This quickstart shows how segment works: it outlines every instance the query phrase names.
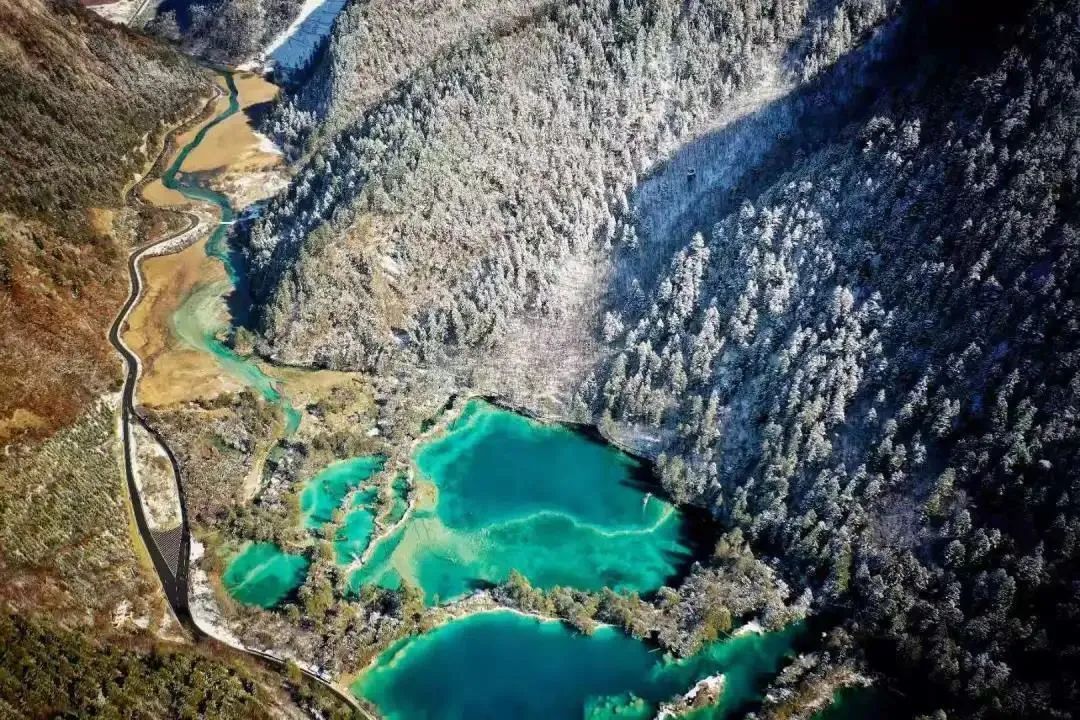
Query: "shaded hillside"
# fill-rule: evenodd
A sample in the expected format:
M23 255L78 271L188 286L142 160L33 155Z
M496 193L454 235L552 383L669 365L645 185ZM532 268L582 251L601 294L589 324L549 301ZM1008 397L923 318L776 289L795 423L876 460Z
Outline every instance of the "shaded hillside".
M157 15L145 26L147 31L166 39L179 42L185 52L216 62L234 66L254 58L282 31L286 29L297 15L304 4L302 0L165 0L158 6Z
M793 161L764 192L741 198L741 206L701 234L683 236L680 249L640 302L616 301L604 322L619 352L583 390L585 405L608 425L648 428L665 436L660 458L665 484L675 496L705 504L728 523L745 529L759 551L773 554L814 591L820 606L844 607L876 666L899 678L926 711L946 707L949 717L1071 717L1080 703L1076 674L1063 670L1080 652L1076 629L1077 533L1080 523L1074 468L1080 443L1079 366L1076 179L1080 173L1080 65L1072 51L1080 30L1077 2L1042 2L1026 13L993 16L968 31L971 7L950 14L931 4L912 17L907 73L861 118L823 148ZM624 276L612 299L633 298L635 249L624 251Z
M105 339L106 330L127 289L123 260L140 219L123 209L123 194L156 149L166 128L197 109L198 95L208 92L202 74L172 50L102 21L75 5L41 0L10 0L0 5L0 372L8 380L0 386L0 441L22 435L39 436L74 418L90 398L113 384L119 368Z
M780 90L782 55L805 31L806 6L795 3L695 3L684 9L668 1L615 7L607 3L585 2L544 8L512 23L497 23L436 54L378 104L320 145L285 195L276 199L250 233L255 292L263 303L261 327L283 360L369 368L404 337L421 354L497 342L521 313L553 314L570 302L562 285L600 282L588 276L615 240L615 220L641 175L686 141L743 112L745 97L759 90L762 98ZM331 113L338 117L352 88L364 88L337 71L323 92ZM573 259L584 261L583 278L562 275ZM351 47L339 34L333 47ZM342 22L338 32L348 32L353 24ZM348 292L324 294L332 286Z
M424 0L403 0L399 2L351 2L339 17L327 48L318 61L309 80L275 107L272 116L265 123L265 129L295 155L315 146L311 134L330 138L381 100L400 82L444 52L471 36L500 31L528 21L540 7L549 4L540 0L488 0L468 2L457 0L433 4Z

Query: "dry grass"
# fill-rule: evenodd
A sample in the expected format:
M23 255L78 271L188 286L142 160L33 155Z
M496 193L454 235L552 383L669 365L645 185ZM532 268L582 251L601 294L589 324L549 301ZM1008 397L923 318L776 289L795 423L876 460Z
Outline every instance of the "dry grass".
M202 283L223 282L226 278L222 264L206 255L204 239L200 241L178 253L145 259L142 264L144 287L143 298L132 311L124 337L126 343L143 361L144 371L138 386L138 402L143 405L161 407L189 400L206 399L239 389L240 385L224 374L212 357L201 351L185 346L172 331L172 316L189 293Z
M240 385L222 372L212 357L182 344L172 331L172 316L187 296L200 285L226 281L226 275L220 262L206 256L204 239L181 252L143 260L144 296L131 314L124 339L143 361L145 371L138 388L139 403L154 407L164 407L187 401L207 399L238 390ZM264 171L279 172L282 157L260 150L260 143L245 114L241 111L213 128L182 165L183 172L212 171L214 185L236 185L240 178L258 177ZM278 88L250 72L235 75L241 109L271 100ZM191 204L186 198L155 181L144 188L143 197L152 203L168 207ZM183 148L214 117L228 106L228 96L222 96L207 119L177 137L175 148ZM259 181L254 184L266 193L269 183Z
M245 110L253 106L273 100L278 91L277 86L252 73L238 73L234 78L238 91L241 110L214 128L199 146L189 154L181 168L183 172L191 173L230 168L254 155L268 155L258 151L259 141L252 128ZM279 156L269 155L273 159Z
M122 474L116 432L116 401L96 404L76 422L37 447L0 458L0 578L0 603L22 612L45 613L69 626L90 626L134 631L144 623L151 632L170 623L167 607L153 573L139 559L128 531L130 513ZM118 609L127 606L131 620L116 627L115 620Z
M176 208L188 205L190 202L185 196L178 191L166 188L160 179L154 179L145 185L141 192L142 198L154 206L166 208Z
M212 130L198 147L186 158L182 168L184 172L208 173L208 184L229 197L234 207L242 208L270 196L287 185L288 171L281 155L272 150L256 132L246 111L254 106L271 101L276 96L278 88L257 75L250 73L238 73L234 77L238 92L241 111L231 116Z
M0 443L41 438L57 428L72 422L94 397L118 384L120 368L105 336L108 325L123 300L126 288L123 279L123 244L116 237L99 235L89 242L74 242L46 224L0 213L0 276L6 274L6 282L0 281L0 376L6 379L0 384Z

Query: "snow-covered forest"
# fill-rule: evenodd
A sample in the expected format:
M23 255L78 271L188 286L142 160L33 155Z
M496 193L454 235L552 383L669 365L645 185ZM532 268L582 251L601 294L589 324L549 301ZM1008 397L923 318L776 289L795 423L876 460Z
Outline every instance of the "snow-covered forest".
M287 363L452 376L459 388L506 393L522 404L543 403L655 456L672 497L708 508L797 589L809 589L816 608L836 613L850 649L909 692L919 712L968 717L1067 717L1080 702L1075 675L1045 669L1077 656L1078 448L1076 193L1080 108L1077 91L1080 3L1064 0L999 9L963 2L658 0L445 4L435 23L412 22L420 4L371 1L349 5L308 85L285 98L266 123L301 166L291 185L245 232L264 354ZM513 375L517 366L562 380L542 398Z
M174 2L166 0L158 8L156 15L146 24L145 30L164 39L178 42L187 53L216 62L234 65L254 59L281 33L286 30L304 5L304 0L207 0L191 2Z

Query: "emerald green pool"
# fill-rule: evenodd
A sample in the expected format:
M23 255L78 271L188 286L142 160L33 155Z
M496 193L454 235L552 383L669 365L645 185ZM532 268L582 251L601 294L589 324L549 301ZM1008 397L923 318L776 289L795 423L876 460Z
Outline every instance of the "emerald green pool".
M394 479L391 488L392 492L391 505L386 520L389 527L399 522L404 516L408 508L408 482L405 476L400 475Z
M319 472L306 483L300 495L300 509L306 528L313 529L320 527L331 520L336 510L341 506L348 493L359 486L382 468L385 459L380 456L361 456L333 463Z
M223 577L224 587L235 600L242 603L268 608L273 607L288 599L305 580L309 561L302 556L287 554L271 543L250 543L229 561Z
M505 611L470 616L401 642L380 655L352 686L354 693L375 703L385 720L441 720L513 718L517 720L610 719L645 719L654 717L659 704L687 691L699 680L723 672L726 685L719 705L689 715L697 720L729 718L755 698L780 667L803 628L798 624L779 632L762 635L749 634L713 644L692 658L672 662L642 643L612 628L600 628L593 636L580 635L558 622L544 622Z
M421 589L429 604L457 598L478 587L505 581L515 568L538 587L569 586L582 589L599 589L605 586L621 590L647 591L659 588L692 559L686 520L670 503L649 494L645 469L629 456L566 427L541 423L473 399L443 435L421 446L413 457L420 476L416 509L395 533L377 543L368 561L349 579L354 589L365 583L395 588L404 580Z
M345 565L360 558L370 543L375 527L375 518L377 510L377 492L373 489L356 495L352 504L352 508L347 515L335 539L334 545L337 563Z

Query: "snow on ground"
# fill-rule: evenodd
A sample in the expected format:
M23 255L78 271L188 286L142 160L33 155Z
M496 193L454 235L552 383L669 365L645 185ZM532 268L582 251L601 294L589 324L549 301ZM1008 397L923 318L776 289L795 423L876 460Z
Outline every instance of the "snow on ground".
M99 4L87 5L86 7L112 23L137 26L154 16L159 0L119 0L115 2L110 2Z
M263 63L267 69L277 70L286 74L301 69L308 64L321 43L329 34L337 16L343 9L348 0L306 0L291 25L273 39L263 52Z
M118 2L88 6L88 8L96 13L103 18L113 23L120 24L128 24L135 14L143 4L142 0L121 0Z
M253 131L254 135L258 141L258 151L270 155L283 155L281 148L272 140L261 132Z

